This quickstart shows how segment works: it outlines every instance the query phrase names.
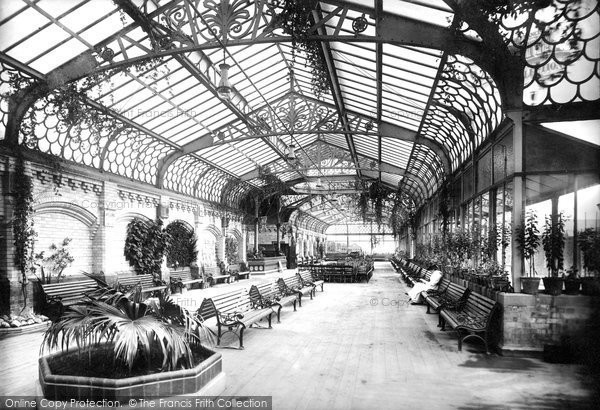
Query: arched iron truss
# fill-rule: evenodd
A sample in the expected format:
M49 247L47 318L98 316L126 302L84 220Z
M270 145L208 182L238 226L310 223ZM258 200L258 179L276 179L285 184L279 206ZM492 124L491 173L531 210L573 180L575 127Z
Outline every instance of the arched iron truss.
M503 120L503 107L599 100L598 7L594 0L554 0L549 10L496 23L468 12L469 0L447 1L448 24L429 24L381 9L335 0L320 1L313 15L314 25L310 39L322 41L324 56L331 76L332 94L316 98L310 86L310 71L302 66L306 56L297 52L293 64L290 40L275 23L280 4L271 0L228 0L225 8L216 1L176 0L144 1L118 0L106 16L120 12L128 23L109 32L95 44L85 42L81 32L71 32L72 38L88 45L86 50L59 66L37 71L38 58L24 64L9 54L27 39L0 51L0 124L0 138L78 163L230 207L236 207L244 195L261 184L257 169L266 166L283 181L305 180L349 169L360 179L379 179L392 188L399 187L417 207L432 196L446 176L463 163ZM89 105L108 126L82 123L71 126L53 107L53 88L87 78L99 81L85 94ZM238 71L231 101L215 100L222 50ZM45 93L24 92L10 108L6 91L17 83L22 91L35 81ZM250 61L271 61L278 73L267 76L247 66ZM299 162L289 164L284 156L292 143L298 148ZM179 115L145 118L145 113L175 111ZM352 28L359 16L365 19L365 31L359 33ZM373 62L373 68L351 66L350 59ZM320 228L322 223L303 216L295 217ZM360 100L361 85L373 91ZM421 57L425 61L421 73L415 65ZM554 34L560 25L564 30L559 40ZM317 151L327 157L315 161ZM35 3L33 10L43 12Z

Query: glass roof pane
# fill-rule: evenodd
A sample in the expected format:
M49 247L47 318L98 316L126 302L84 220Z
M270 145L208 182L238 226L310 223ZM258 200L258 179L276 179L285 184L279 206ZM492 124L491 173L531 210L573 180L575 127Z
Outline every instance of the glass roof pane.
M434 1L429 1L408 0L404 1L398 0L393 1L382 1L384 12L387 12L432 24L445 27L449 27L452 21L453 13L449 7L442 0Z
M9 46L22 39L35 33L37 28L46 24L50 21L41 14L32 8L29 8L0 25L0 47L3 51Z
M30 65L35 69L43 73L46 73L59 66L88 49L86 45L75 39L72 39L34 62Z
M355 135L353 138L356 149L359 154L372 158L378 158L378 148L379 147L378 138L375 136L360 135L360 136Z
M406 169L411 152L414 144L411 142L399 140L392 138L384 137L382 140L382 159L383 161L401 168Z
M30 37L9 52L12 57L20 61L27 62L62 41L70 37L70 35L58 26L54 25L51 25L38 33Z

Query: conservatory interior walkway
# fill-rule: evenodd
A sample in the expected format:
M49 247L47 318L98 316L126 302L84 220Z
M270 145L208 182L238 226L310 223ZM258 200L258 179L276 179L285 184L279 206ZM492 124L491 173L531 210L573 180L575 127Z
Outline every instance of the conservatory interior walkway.
M318 291L315 299L306 303L295 313L288 307L282 314L282 321L271 330L253 329L246 333L245 350L221 349L227 380L224 396L273 395L273 409L458 409L593 408L591 380L586 379L585 368L577 365L550 364L534 358L505 357L483 354L479 345L467 343L462 352L457 351L456 338L452 332L443 333L436 327L437 317L427 314L423 306L408 304L404 286L387 261L375 264L375 273L369 284L326 284L324 293ZM0 396L35 394L37 390L31 380L37 379L37 352L42 339L42 333L33 333L0 340ZM224 340L224 345L237 345L233 338Z

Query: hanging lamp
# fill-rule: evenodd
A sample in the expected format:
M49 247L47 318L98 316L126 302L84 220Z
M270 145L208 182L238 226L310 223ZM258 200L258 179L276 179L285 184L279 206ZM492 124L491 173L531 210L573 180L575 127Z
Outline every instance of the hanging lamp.
M232 92L232 88L231 84L229 80L229 73L230 65L226 63L226 53L224 48L223 51L223 63L219 65L220 73L220 80L217 88L217 92L220 99L228 101L231 99Z

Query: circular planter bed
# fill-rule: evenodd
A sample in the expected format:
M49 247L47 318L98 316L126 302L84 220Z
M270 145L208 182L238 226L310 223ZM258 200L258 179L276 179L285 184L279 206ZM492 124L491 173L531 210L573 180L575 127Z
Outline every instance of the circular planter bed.
M101 349L95 348L90 352L84 352L79 355L76 351L55 353L39 359L39 382L44 395L47 399L56 400L100 400L121 401L125 403L131 398L152 397L167 397L198 392L217 379L225 377L222 371L222 358L221 354L203 347L194 352L195 366L191 368L172 371L158 372L149 372L145 369L138 369L134 366L131 371L113 372L112 377L94 377L90 374L101 375L104 371L101 361L106 358ZM211 391L213 396L221 391Z

